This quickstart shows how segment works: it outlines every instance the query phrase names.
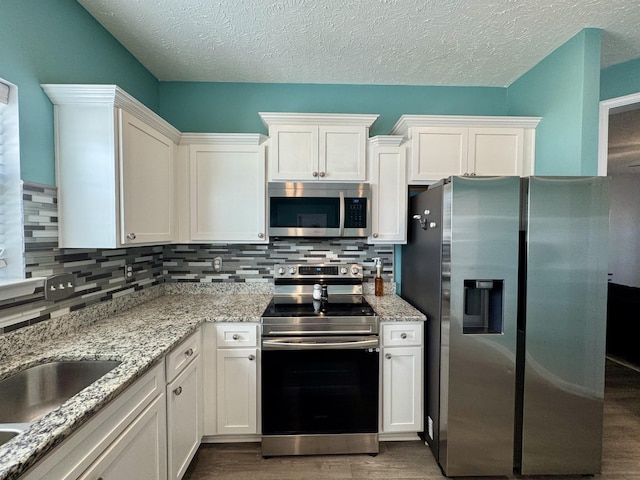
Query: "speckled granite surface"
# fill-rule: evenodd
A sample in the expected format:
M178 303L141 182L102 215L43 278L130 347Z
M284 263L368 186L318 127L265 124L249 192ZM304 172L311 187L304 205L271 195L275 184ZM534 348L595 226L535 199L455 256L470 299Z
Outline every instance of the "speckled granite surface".
M405 301L400 297L394 294L389 295L385 295L378 297L374 295L365 295L365 298L375 311L379 317L379 321L425 321L425 316Z
M28 366L54 360L76 360L87 359L120 360L122 364L69 400L60 407L32 424L30 428L0 447L0 480L17 478L147 371L204 322L258 322L271 297L271 294L203 294L201 289L181 286L177 288L164 288L150 296L151 300L123 311L113 306L102 306L100 312L95 312L102 318L93 322L74 320L74 329L61 329L58 335L49 328L43 327L39 334L37 328L22 336L18 348L3 347L4 355L0 364L0 379ZM394 294L380 297L366 296L380 317L380 321L423 321L425 317ZM0 342L13 343L9 337L4 337ZM113 312L105 317L102 311ZM262 287L251 291L263 292Z

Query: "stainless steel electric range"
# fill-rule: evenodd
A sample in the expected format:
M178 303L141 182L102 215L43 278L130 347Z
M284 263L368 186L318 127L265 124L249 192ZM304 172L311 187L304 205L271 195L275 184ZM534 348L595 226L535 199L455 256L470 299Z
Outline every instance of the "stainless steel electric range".
M361 265L353 264L297 265L276 265L274 272L275 295L262 316L262 456L355 453L378 453L379 341L378 317L363 296L363 270Z

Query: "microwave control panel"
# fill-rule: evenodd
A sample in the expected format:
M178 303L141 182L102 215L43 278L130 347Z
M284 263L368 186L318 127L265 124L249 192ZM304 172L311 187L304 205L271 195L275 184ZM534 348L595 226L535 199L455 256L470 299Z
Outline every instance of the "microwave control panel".
M367 214L367 198L345 198L345 219L344 228L366 228L367 226L366 222Z

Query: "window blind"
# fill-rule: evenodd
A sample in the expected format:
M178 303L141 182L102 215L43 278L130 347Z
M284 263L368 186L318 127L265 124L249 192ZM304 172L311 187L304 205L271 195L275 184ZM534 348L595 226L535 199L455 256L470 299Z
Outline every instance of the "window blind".
M6 181L5 174L4 147L4 128L3 113L8 103L10 90L9 86L2 82L0 82L0 268L4 268L7 264L4 256L5 250L5 235L6 209L5 186Z

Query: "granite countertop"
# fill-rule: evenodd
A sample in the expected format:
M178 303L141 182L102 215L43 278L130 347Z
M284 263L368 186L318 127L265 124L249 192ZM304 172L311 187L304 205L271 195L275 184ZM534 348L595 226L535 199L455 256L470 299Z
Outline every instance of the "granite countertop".
M146 372L204 322L258 322L270 299L271 295L180 294L161 296L124 311L60 336L48 335L44 338L34 338L17 353L0 361L0 379L29 366L56 360L119 360L121 364L59 407L32 424L28 429L0 447L0 480L17 478ZM381 321L423 321L425 317L395 295L378 296L366 295Z

